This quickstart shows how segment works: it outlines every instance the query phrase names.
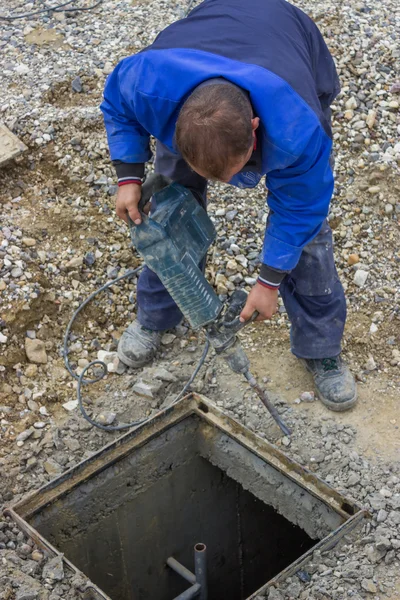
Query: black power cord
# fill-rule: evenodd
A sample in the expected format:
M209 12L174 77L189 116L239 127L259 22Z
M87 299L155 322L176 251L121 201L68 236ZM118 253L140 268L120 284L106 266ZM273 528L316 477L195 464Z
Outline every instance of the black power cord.
M98 423L89 416L84 408L82 396L82 385L92 384L98 382L104 378L108 372L107 366L103 361L97 360L93 361L83 368L82 372L79 376L74 372L69 362L68 355L68 346L69 338L74 322L81 311L99 294L122 280L131 278L139 272L143 267L141 267L131 270L107 283L96 290L84 300L73 314L67 326L64 337L63 344L63 357L66 368L72 377L78 382L77 389L77 395L78 405L82 415L91 425L108 432L120 431L132 428L140 425L148 421L152 417L147 417L140 420L125 424L113 426L109 426ZM169 407L178 402L188 390L204 363L208 353L210 345L207 339L203 349L202 355L192 375L179 394L168 406ZM100 366L102 369L102 373L93 379L86 379L85 375L93 366Z
M36 15L45 13L58 12L67 12L88 11L94 9L101 4L102 4L103 0L99 0L94 4L90 6L86 7L75 7L63 8L72 3L74 0L67 0L65 3L58 4L53 7L49 7L35 11L19 14L7 16L0 16L0 20L11 21L24 18L29 18Z

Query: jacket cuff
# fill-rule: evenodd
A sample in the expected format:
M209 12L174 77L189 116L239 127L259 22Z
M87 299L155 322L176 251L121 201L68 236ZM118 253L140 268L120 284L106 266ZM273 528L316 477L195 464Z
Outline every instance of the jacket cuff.
M122 184L125 182L133 181L142 182L144 177L145 167L144 163L125 163L119 160L114 160L113 164L115 168L118 180L118 184Z
M287 274L287 272L280 271L272 268L265 264L262 264L259 275L257 280L261 285L270 289L278 289L282 281Z
M262 262L269 265L272 269L284 272L289 272L295 268L300 258L303 248L291 245L273 236L267 229L264 240Z

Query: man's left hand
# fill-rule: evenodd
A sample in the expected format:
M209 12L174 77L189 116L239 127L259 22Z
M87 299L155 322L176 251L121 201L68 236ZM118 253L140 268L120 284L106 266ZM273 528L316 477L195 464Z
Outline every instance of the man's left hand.
M240 321L244 322L250 319L254 312L258 311L259 315L256 320L259 321L270 319L274 313L276 313L278 309L278 290L268 288L258 283L256 283L249 294L246 304L240 316Z

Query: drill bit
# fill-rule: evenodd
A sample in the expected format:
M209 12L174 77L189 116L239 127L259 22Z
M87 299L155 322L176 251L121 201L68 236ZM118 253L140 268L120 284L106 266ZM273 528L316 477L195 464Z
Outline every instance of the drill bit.
M250 371L245 371L244 375L250 386L254 389L261 400L284 434L289 437L291 435L291 431L282 420L277 410L273 404L269 400L266 393L260 386L257 382L255 378Z

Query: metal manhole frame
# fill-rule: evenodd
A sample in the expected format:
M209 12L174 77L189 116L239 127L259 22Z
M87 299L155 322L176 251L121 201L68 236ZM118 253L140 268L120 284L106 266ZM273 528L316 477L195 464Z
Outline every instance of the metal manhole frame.
M192 392L174 405L159 412L152 419L124 434L86 459L38 489L28 494L20 501L5 508L3 513L9 517L40 547L50 556L61 556L66 567L83 578L88 583L84 595L84 600L112 600L82 572L33 527L27 522L32 516L63 497L84 482L96 476L181 421L195 415L224 433L285 476L332 509L345 521L338 527L256 591L245 600L253 600L272 586L293 575L305 566L316 550L327 551L333 548L342 538L353 530L365 518L370 516L367 510L345 497L323 480L288 456L277 447L248 429L243 425L223 412L204 396Z

